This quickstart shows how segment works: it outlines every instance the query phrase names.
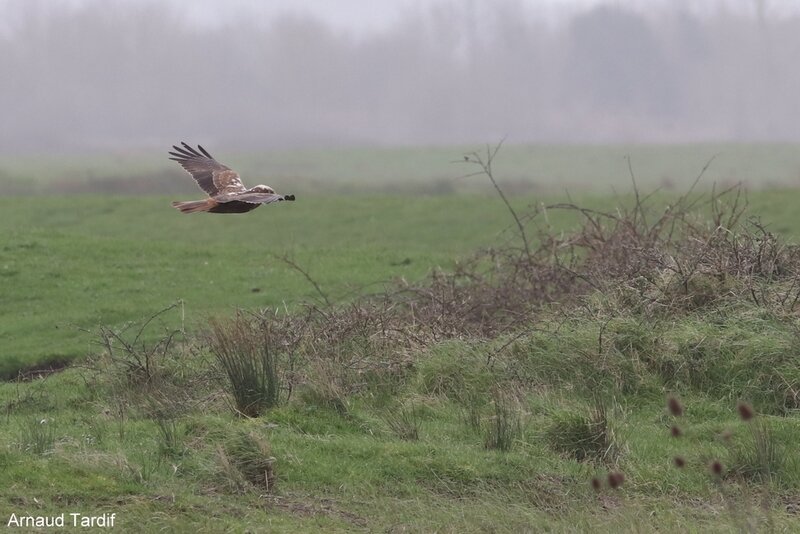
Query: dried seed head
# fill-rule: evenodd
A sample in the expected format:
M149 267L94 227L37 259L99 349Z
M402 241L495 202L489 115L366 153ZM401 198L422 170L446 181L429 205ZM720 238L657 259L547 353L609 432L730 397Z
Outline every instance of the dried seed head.
M754 412L752 407L748 404L743 402L738 402L737 408L740 418L744 421L750 421L754 416Z
M669 396L667 404L670 414L677 417L683 415L683 407L679 400L673 396Z
M734 433L730 430L725 430L718 436L725 442L730 442Z
M602 484L601 480L597 477L593 477L591 480L591 484L592 488L596 491L600 491Z
M673 460L674 464L677 468L681 468L685 467L686 463L685 459L683 457L679 456L675 456Z
M723 467L721 463L717 459L710 464L710 470L713 475L717 476L721 476L723 472Z
M681 430L677 425L673 425L671 428L671 433L672 437L679 437L683 434Z
M623 473L619 472L612 472L608 474L608 485L612 488L616 489L623 484L625 478Z

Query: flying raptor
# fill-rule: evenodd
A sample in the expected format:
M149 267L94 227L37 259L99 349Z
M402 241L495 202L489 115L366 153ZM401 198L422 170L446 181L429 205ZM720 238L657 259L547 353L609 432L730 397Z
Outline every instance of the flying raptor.
M196 149L183 142L181 147L172 145L175 152L169 152L171 160L177 161L186 171L190 173L201 189L207 193L209 198L197 201L185 201L173 202L172 206L184 213L206 212L217 213L245 213L265 204L282 201L295 201L295 195L278 195L270 186L260 185L247 189L236 172L218 162L200 144Z

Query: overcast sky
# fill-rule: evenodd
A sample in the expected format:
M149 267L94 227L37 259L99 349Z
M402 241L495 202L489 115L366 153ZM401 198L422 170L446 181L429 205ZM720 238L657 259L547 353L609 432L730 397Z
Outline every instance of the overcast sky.
M341 29L363 31L379 31L390 26L400 18L401 14L413 10L423 9L442 0L245 0L192 0L192 9L199 23L213 23L221 17L231 16L238 11L246 11L273 16L281 13L292 12L312 14ZM488 5L504 3L516 3L524 5L544 18L554 21L602 3L624 6L633 6L641 10L653 9L665 4L673 6L680 5L684 9L697 13L709 13L721 9L740 11L755 11L758 0L615 0L610 2L606 0L458 0L454 3ZM800 0L763 0L771 16L780 16L800 10ZM179 7L189 3L184 0L168 0ZM147 2L152 0L125 0L133 2Z
M236 12L254 12L270 17L285 13L311 14L343 30L368 31L380 31L394 24L406 12L423 9L442 0L270 0L265 2L258 0L232 0L223 4L218 0L195 0L192 8L197 21L206 24L212 24L220 17L234 16ZM549 17L568 4L573 9L579 9L598 3L598 0L494 0L495 3L509 1L527 5L541 12L542 16ZM493 0L458 0L464 4L491 4ZM169 0L174 4L179 6L185 4L180 0ZM143 2L148 0L125 0L132 2Z
M186 15L187 19L202 25L214 25L233 21L247 15L261 17L266 22L278 15L287 13L310 14L341 30L360 32L379 32L397 22L405 12L425 9L434 4L445 2L489 8L494 4L520 4L536 15L551 22L556 22L601 3L634 8L643 11L653 10L663 6L677 7L698 14L710 14L720 10L755 13L758 0L488 0L190 0L120 0L125 3L146 4L171 4ZM778 17L800 12L800 0L762 0L767 16ZM112 4L111 0L0 0L0 5L23 2L39 2L52 5L97 3Z
M482 142L507 136L513 142L594 142L800 141L800 70L800 0L87 0L0 0L0 73L0 102L7 103L0 126L0 152L24 149L57 149L146 145L187 137L250 146L446 144Z

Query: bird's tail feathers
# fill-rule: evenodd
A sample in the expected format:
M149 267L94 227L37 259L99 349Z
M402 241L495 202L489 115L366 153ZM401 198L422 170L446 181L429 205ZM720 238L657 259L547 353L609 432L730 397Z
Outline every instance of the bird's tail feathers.
M210 199L205 200L195 201L178 201L172 202L172 206L184 213L207 212L216 204Z

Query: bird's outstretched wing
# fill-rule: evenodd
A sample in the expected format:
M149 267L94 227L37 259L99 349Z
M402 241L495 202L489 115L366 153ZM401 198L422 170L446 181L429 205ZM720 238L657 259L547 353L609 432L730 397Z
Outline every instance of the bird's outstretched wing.
M237 201L255 204L268 204L281 201L295 201L295 195L283 195L272 193L244 192L246 193L235 193L220 195L215 197L216 201L221 203Z
M169 152L171 160L177 161L186 171L190 173L200 187L211 197L243 192L247 190L236 172L218 162L200 145L196 149L183 142L181 147L173 145L175 152Z

